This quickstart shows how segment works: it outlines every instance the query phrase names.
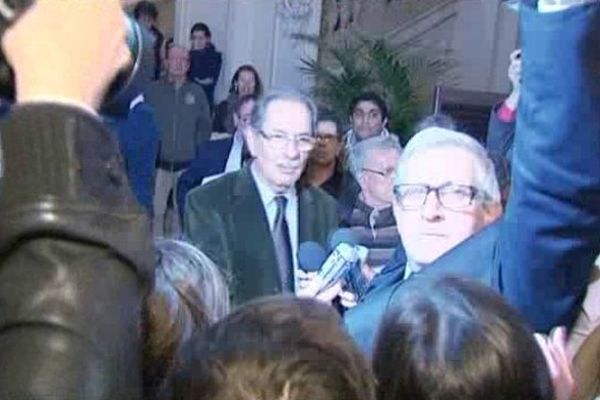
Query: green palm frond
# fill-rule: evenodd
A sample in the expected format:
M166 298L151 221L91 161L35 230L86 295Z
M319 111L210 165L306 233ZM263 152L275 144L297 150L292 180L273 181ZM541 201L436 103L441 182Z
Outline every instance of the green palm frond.
M341 120L347 120L347 113L351 99L366 91L373 91L381 95L390 107L389 127L405 141L412 135L413 129L423 110L427 109L427 104L434 85L441 82L447 83L455 64L450 56L438 50L419 47L413 44L407 44L397 47L393 47L383 39L373 39L357 34L354 38L335 45L320 44L320 60L302 60L302 71L315 79L313 94L319 105L326 106L336 113Z

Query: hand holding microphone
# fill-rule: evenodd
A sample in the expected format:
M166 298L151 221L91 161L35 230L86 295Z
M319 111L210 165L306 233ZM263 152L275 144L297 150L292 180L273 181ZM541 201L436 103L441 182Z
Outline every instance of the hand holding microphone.
M299 259L300 265L304 272L299 274L299 278L297 294L301 296L313 297L328 302L332 301L335 297L340 296L344 306L349 307L356 304L356 296L352 293L343 290L344 284L349 273L352 269L360 268L366 258L368 250L362 246L357 246L355 235L348 229L340 229L332 235L329 242L332 249L329 257L320 245L314 242L306 242L301 244L299 248Z

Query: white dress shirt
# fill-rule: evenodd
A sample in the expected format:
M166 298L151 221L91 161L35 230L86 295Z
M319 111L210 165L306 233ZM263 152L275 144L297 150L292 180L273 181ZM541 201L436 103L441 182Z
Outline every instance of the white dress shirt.
M297 258L299 236L298 215L298 199L295 187L289 189L283 193L276 193L266 182L257 170L254 162L250 167L252 175L256 184L268 221L269 227L272 233L274 226L277 208L275 197L281 195L287 198L286 214L285 215L289 231L289 235L291 243L292 257L294 272L294 285L296 290L298 286L298 256Z
M242 155L244 143L242 133L238 131L234 135L232 144L226 163L224 172L209 176L203 179L201 185L205 185L209 182L218 178L229 172L234 172L240 170L242 166Z

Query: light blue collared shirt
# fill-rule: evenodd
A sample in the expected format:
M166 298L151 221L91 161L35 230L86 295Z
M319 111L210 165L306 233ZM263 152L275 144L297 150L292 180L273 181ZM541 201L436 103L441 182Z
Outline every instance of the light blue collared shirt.
M255 182L264 208L267 216L269 226L271 231L273 230L277 211L277 205L274 197L282 195L287 198L286 214L285 215L289 231L289 235L291 243L293 267L294 269L294 284L296 291L298 287L298 249L299 234L298 217L298 197L294 186L290 188L284 193L276 193L266 182L257 170L255 164L251 163L250 169Z

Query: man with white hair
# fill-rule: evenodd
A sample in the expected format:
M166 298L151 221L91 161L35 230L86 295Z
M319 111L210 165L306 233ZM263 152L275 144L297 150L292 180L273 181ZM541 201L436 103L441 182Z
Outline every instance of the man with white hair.
M387 136L377 136L366 139L356 144L352 147L348 158L350 170L360 187L359 191L347 191L338 199L338 212L340 216L340 226L349 228L356 234L359 243L369 249L367 265L377 272L388 262L400 241L392 208L393 200L393 188L396 166L402 151L398 138L394 135Z
M523 66L523 86L513 156L512 192L504 215L500 219L500 197L498 187L493 178L493 168L483 148L461 133L431 127L419 133L408 144L401 158L396 179L394 208L399 230L407 255L406 265L387 268L387 279L367 295L364 302L346 314L346 323L351 334L366 352L370 352L382 316L406 286L444 275L458 275L478 280L499 291L528 321L536 331L546 332L558 325L572 326L591 273L591 268L600 243L600 81L597 76L600 54L596 51L600 38L600 3L576 4L555 14L543 14L542 6L547 1L536 1L522 0L520 13L523 53L527 54Z
M393 211L407 257L391 263L372 281L369 291L403 280L432 262L449 250L498 218L502 211L499 189L492 162L484 149L476 140L465 134L443 128L431 127L419 132L408 144L397 165L395 177Z

